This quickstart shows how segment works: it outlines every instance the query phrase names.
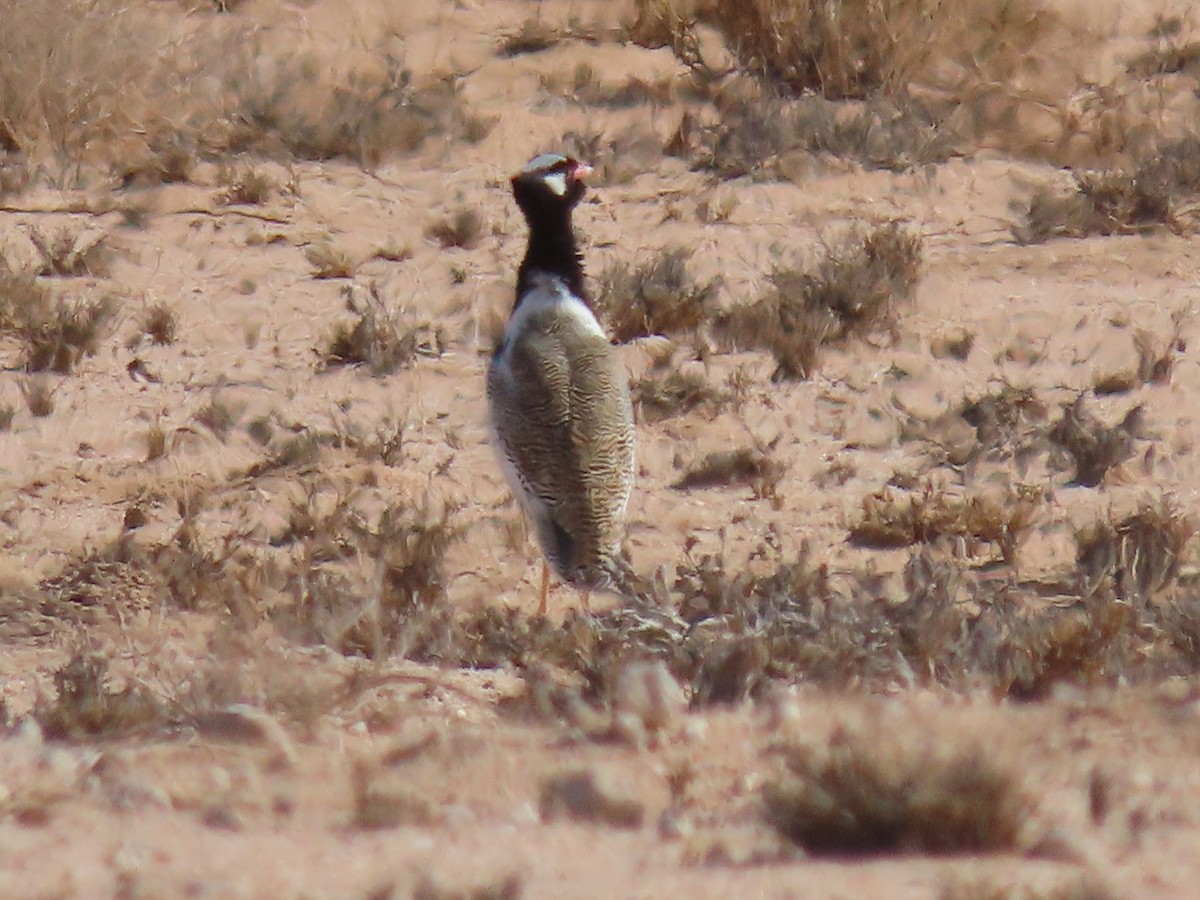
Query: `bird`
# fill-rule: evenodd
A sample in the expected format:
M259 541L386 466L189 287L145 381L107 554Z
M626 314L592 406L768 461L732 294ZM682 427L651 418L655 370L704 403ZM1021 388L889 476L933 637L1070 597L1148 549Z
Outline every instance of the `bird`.
M621 528L635 475L634 423L628 377L594 310L585 285L583 262L572 227L572 212L584 195L590 167L568 155L548 152L534 157L511 179L512 193L529 229L526 251L517 273L515 303L487 370L488 416L493 445L510 488L532 526L543 556L539 614L546 615L550 566L564 582L580 589L583 609L588 610L590 591L616 588L623 572L618 549Z

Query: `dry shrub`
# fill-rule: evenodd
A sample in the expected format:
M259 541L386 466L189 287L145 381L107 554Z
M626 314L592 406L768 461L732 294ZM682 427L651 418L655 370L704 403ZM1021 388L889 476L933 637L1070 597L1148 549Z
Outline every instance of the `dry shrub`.
M240 418L240 411L230 404L223 401L218 393L214 391L213 396L194 416L195 421L211 431L221 442L225 442L230 432L237 424Z
M55 696L53 700L42 699L31 713L48 739L76 741L101 737L111 738L149 727L167 724L172 719L162 702L131 681L122 687L115 687L108 671L108 659L102 655L77 648L70 660L54 673Z
M1136 234L1161 225L1178 228L1177 213L1184 204L1200 197L1200 135L1190 134L1156 148L1139 163L1129 168L1073 172L1074 187L1066 194L1050 189L1039 189L1032 197L1021 221L1013 230L1014 238L1023 243L1039 243L1055 237L1083 238L1095 235Z
M981 742L964 743L894 716L842 724L826 744L798 743L780 748L789 773L763 789L767 820L785 836L814 854L911 853L972 853L1021 850L1034 806L1014 773L998 763Z
M684 415L698 409L712 415L718 412L733 399L728 393L712 386L701 371L682 371L676 369L658 378L652 372L638 379L632 386L633 399L644 421L653 423L678 415Z
M343 46L321 45L303 23L274 23L271 28L252 17L184 17L158 4L125 4L112 0L55 0L48 4L20 0L6 8L6 30L0 45L0 114L7 149L53 164L47 168L72 181L90 167L109 167L123 184L186 180L197 161L207 156L248 150L313 159L347 157L371 167L390 154L411 152L436 134L475 142L486 135L492 124L467 112L454 77L417 80L392 51L394 34L352 35Z
M148 306L142 316L140 326L141 333L149 336L153 343L164 346L172 345L177 337L178 329L178 317L175 309L165 302L159 301Z
M419 80L388 47L388 34L374 35L336 63L314 50L291 51L248 37L244 56L234 59L221 74L231 89L230 107L219 111L223 118L233 123L220 140L233 151L285 152L300 159L324 160L345 157L372 168L389 155L410 153L435 136L461 137L474 142L486 136L489 126L466 111L456 79L450 76Z
M615 340L621 343L651 335L676 335L696 332L704 326L712 315L711 303L716 285L714 280L698 284L688 271L688 262L692 252L682 247L661 250L651 261L634 268L621 261L613 263L600 276L596 306L606 321Z
M771 275L772 289L755 303L735 308L720 320L719 334L737 349L764 348L774 355L776 363L775 379L810 377L817 365L819 350L824 344L862 336L894 326L897 305L910 299L921 273L922 239L894 221L851 233L832 245L826 245L823 256L812 269L778 269Z
M342 652L375 658L395 654L426 660L438 657L436 647L453 628L452 613L445 604L446 581L444 558L447 548L462 535L449 507L435 508L428 503L410 507L390 505L377 517L367 517L356 507L353 496L347 495L329 513L321 513L306 501L297 506L287 532L275 540L280 544L295 543L300 563L283 573L282 591L295 599L288 609L280 612L279 619L309 639L318 640ZM339 560L371 563L366 577L352 565L336 565Z
M353 278L357 271L359 263L349 255L347 251L326 240L311 245L305 249L306 260L313 266L313 277L317 279L332 279Z
M662 159L661 137L645 124L639 123L615 134L605 127L597 126L581 131L569 131L562 137L561 146L565 152L589 164L593 170L588 177L589 183L606 186L626 184L653 167Z
M628 76L623 82L616 84L606 84L585 64L576 69L568 95L572 100L586 107L600 107L617 110L630 109L649 103L665 104L671 102L673 95L673 83L667 80L648 81L637 76Z
M324 347L318 354L325 368L348 365L365 365L374 376L385 376L411 364L421 355L436 356L443 352L444 340L440 330L427 323L413 321L399 311L390 309L381 296L375 283L371 281L365 292L350 286L343 290L347 311L356 316L352 322L337 326Z
M12 332L21 343L23 354L22 367L29 372L52 371L68 375L83 356L94 354L116 315L119 304L115 296L109 294L72 300L57 298L32 275L14 272L0 262L0 331Z
M1080 395L1073 403L1064 406L1061 417L1048 432L1049 440L1066 451L1074 461L1075 469L1072 483L1088 487L1099 486L1108 471L1126 460L1132 455L1135 438L1140 436L1142 425L1142 406L1136 406L1130 409L1119 424L1107 426L1089 411L1084 404L1084 396Z
M666 145L666 153L687 159L692 168L710 171L725 179L760 173L784 178L786 172L777 164L781 157L799 150L853 160L867 168L899 171L947 160L956 150L954 138L935 123L928 112L911 100L902 105L880 98L844 104L816 96L788 99L772 96L765 87L748 98L731 91L728 100L719 94L716 99L717 121L707 125L688 113Z
M9 432L12 428L13 422L17 411L15 405L7 403L0 403L0 433Z
M1181 41L1182 21L1178 18L1161 19L1150 36L1155 41L1152 46L1134 56L1127 64L1128 73L1136 78L1151 79L1165 75L1183 73L1195 78L1200 76L1200 42L1186 42Z
M20 389L30 413L36 418L42 418L51 415L55 408L55 388L46 376L37 375L24 378L20 383Z
M497 46L497 55L504 59L543 51L556 45L568 36L563 30L546 22L537 15L523 21L518 29L504 34Z
M157 18L141 7L110 0L16 0L6 5L4 34L0 41L0 116L12 144L34 157L54 157L61 163L76 166L85 161L107 162L116 160L132 133L156 134L165 127L169 106L159 102L182 88L173 54L165 53L162 32L153 26Z
M456 247L471 249L477 246L484 233L484 221L478 210L473 207L463 206L457 209L453 215L442 219L430 226L426 232L428 236L439 243L443 248Z
M1000 451L1006 455L1013 455L1029 448L1040 440L1041 430L1049 411L1032 388L1017 386L1004 382L998 389L977 399L965 400L959 409L958 415L975 429L978 448L985 452Z
M1089 596L1106 587L1123 600L1145 602L1178 580L1184 552L1196 530L1196 525L1192 518L1182 513L1171 499L1167 498L1154 505L1146 505L1120 521L1102 520L1076 534L1078 575L1081 580L1079 590L1082 595Z
M101 230L66 226L49 233L44 232L34 225L26 231L42 260L37 268L37 275L74 277L89 275L94 276L106 274L109 255L104 243L108 235Z
M998 497L984 494L955 495L928 482L920 490L902 495L887 488L863 498L861 519L850 527L850 541L861 546L881 548L910 546L949 538L962 543L970 553L978 543L995 544L1006 562L1013 563L1020 543L1034 523L1037 513L1044 503L1044 495L1040 488L1019 484Z
M223 187L218 201L224 205L244 204L249 205L260 205L267 202L278 188L277 183L260 169L252 166L232 166L224 164L218 174L218 181Z
M783 465L770 457L769 448L744 447L727 451L714 451L689 468L671 487L679 490L746 485L752 486L756 498L772 497L783 474Z
M420 509L402 511L413 530L405 540L385 542L386 528L305 513L288 538L299 560L280 584L293 603L278 614L300 620L302 634L352 653L402 653L412 659L453 667L513 666L526 674L526 694L508 706L515 713L561 722L584 733L607 733L620 690L621 673L632 663L661 662L690 695L693 708L763 696L774 681L871 690L936 683L959 689L990 689L997 697L1038 698L1062 681L1092 685L1159 677L1163 672L1194 673L1200 665L1200 604L1187 593L1160 615L1153 605L1131 605L1103 588L1084 596L1081 572L1047 584L1021 584L1008 568L990 576L923 545L912 553L900 579L869 570L832 573L805 554L787 561L766 545L751 555L778 562L761 575L716 553L678 561L673 584L644 583L631 575L623 605L592 615L569 615L561 625L520 610L485 603L466 611L452 607L441 590L435 560L454 526L438 515L422 526ZM427 587L397 590L390 574L367 589L343 567L356 557L390 572L392 547L429 561L414 567ZM1177 567L1163 573L1163 592L1180 587ZM1045 604L1045 594L1074 598L1074 603Z

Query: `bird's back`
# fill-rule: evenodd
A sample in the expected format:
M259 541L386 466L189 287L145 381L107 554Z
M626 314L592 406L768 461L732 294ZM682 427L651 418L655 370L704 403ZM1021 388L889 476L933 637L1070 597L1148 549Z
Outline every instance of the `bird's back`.
M492 428L512 486L535 525L543 550L563 579L580 584L603 584L612 568L612 558L634 474L632 406L623 366L588 308L558 283L548 280L539 284L522 302L488 371L488 393Z

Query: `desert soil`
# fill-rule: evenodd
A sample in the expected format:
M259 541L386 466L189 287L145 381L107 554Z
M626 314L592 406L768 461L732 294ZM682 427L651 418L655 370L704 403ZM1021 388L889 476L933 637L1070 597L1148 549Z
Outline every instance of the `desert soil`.
M683 557L721 551L729 567L763 567L762 547L787 560L811 552L834 574L875 565L883 577L902 568L906 552L857 548L846 537L865 497L923 460L921 447L900 437L910 415L929 419L1005 381L1033 388L1055 408L1109 372L1135 365L1134 330L1166 335L1194 298L1200 267L1197 239L1185 229L1020 245L1011 233L1035 187L1065 183L1059 168L985 149L906 171L870 170L832 157L798 153L785 178L718 180L661 151L690 100L684 91L621 108L571 100L570 76L584 63L600 85L687 78L671 49L569 38L537 53L501 57L496 42L531 17L614 28L630 10L598 2L437 2L402 11L364 2L240 5L232 14L340 62L386 32L416 76L457 71L463 101L495 125L479 142L434 138L366 168L354 160L249 162L277 184L264 203L223 205L220 165L200 161L185 183L59 188L37 184L4 200L0 244L13 267L37 261L29 229L97 229L110 253L103 272L42 279L70 296L118 295L116 325L69 375L49 375L54 411L34 418L25 404L19 340L5 337L0 398L17 409L0 442L0 700L0 895L7 897L344 897L391 896L664 897L1200 896L1200 687L1194 679L1056 686L1031 703L933 685L833 690L812 683L778 684L754 701L673 713L659 733L605 736L528 711L522 668L457 669L343 653L213 599L185 608L161 586L93 576L88 591L54 591L54 579L131 531L141 547L173 540L187 512L198 541L235 557L270 549L303 504L326 511L350 493L373 510L392 503L448 510L462 536L446 550L444 588L453 608L536 608L540 561L487 447L483 386L489 348L508 308L525 234L506 181L532 154L561 146L569 132L630 135L576 215L590 275L684 245L696 280L719 278L718 303L755 296L778 261L811 258L829 237L856 223L901 220L924 239L923 278L892 333L827 349L812 379L772 382L769 356L678 340L675 360L721 385L733 374L745 392L738 407L641 422L627 545L635 570L671 577ZM1035 806L1026 843L1003 853L806 857L764 824L759 790L781 770L776 747L790 737L818 743L863 717L935 734L946 743L980 741L1018 773ZM1147 416L1135 457L1089 488L1047 469L1023 474L1052 491L1037 530L1022 549L1022 577L1071 564L1073 528L1168 494L1185 514L1200 513L1195 318L1182 318L1181 351L1168 378L1088 402L1109 423L1140 402ZM56 672L82 648L108 658L112 683L151 692L180 715L110 737L51 740L29 714L54 702ZM411 364L384 376L360 366L322 366L319 351L370 285L427 343ZM709 451L766 446L785 472L770 497L743 486L673 491L681 472ZM584 822L542 813L547 778L578 770L603 783L619 813ZM403 426L399 449L385 459L332 441L298 464L262 466L295 434L388 435ZM1140 41L1159 4L1101 4L1109 47ZM464 206L480 213L484 228L471 248L441 246L428 229ZM178 317L174 342L157 344L141 333L145 309L161 302ZM311 249L329 245L353 261L350 278L315 278ZM649 370L663 343L641 340L620 348L633 378ZM561 585L551 593L551 618L568 623L579 598ZM930 352L938 340L973 334L966 358ZM724 218L697 212L711 202L732 206ZM148 435L161 429L162 455L148 454ZM228 427L213 427L213 405L230 415ZM264 588L264 609L285 602Z

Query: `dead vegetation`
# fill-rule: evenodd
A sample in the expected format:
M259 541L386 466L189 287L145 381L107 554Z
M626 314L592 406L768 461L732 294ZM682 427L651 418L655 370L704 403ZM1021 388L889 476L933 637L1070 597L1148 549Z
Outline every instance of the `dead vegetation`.
M219 202L225 205L263 205L278 191L278 184L261 169L249 165L233 166L225 165L219 173L217 181L224 186L219 196Z
M54 697L35 710L34 716L49 740L73 741L126 735L142 727L162 725L170 717L162 702L136 684L130 683L119 686L110 675L108 659L103 655L77 648L75 654L54 676Z
M728 392L713 386L701 371L673 369L661 376L651 372L638 379L632 386L632 396L643 420L651 423L699 410L711 416L719 412L733 400L732 395Z
M305 249L306 260L313 266L312 276L317 279L346 279L355 277L359 263L344 248L336 246L332 241L326 240L312 244Z
M1064 406L1061 417L1049 431L1048 436L1051 442L1065 450L1074 462L1075 470L1073 483L1088 487L1098 486L1111 469L1127 460L1133 454L1134 440L1141 436L1143 411L1141 406L1132 407L1116 425L1107 426L1088 410L1082 394L1071 404Z
M105 244L108 235L102 230L67 226L46 232L36 227L29 227L26 232L41 259L35 273L40 276L78 277L87 275L96 276L107 274L107 266L110 253Z
M439 356L444 348L444 339L439 330L427 323L414 321L384 301L375 282L370 282L363 291L351 286L342 291L347 311L355 317L352 321L337 326L318 355L324 368L351 365L364 365L375 377L385 376L413 363L420 355Z
M141 333L149 337L154 344L168 346L174 343L178 333L178 316L174 308L161 300L150 304L143 313L140 324Z
M26 378L20 382L20 389L30 413L34 418L43 418L53 414L55 407L55 387L45 375L34 375Z
M1118 598L1143 604L1178 580L1184 551L1197 529L1192 518L1182 513L1171 498L1165 498L1156 505L1146 505L1119 521L1101 520L1076 534L1078 568L1081 594L1088 596L1102 589L1111 590Z
M698 283L687 270L691 252L680 246L661 251L650 261L635 267L620 261L613 263L600 276L596 305L616 341L624 343L644 336L693 334L703 328L713 314L711 305L716 285L713 281Z
M1162 145L1135 165L1097 171L1073 171L1073 186L1066 192L1043 188L1035 192L1013 234L1022 243L1039 243L1055 237L1083 238L1098 235L1137 234L1162 225L1177 230L1183 227L1179 219L1180 208L1200 197L1200 136L1191 134Z
M982 744L954 746L907 722L885 716L878 722L848 722L837 728L828 742L784 744L780 749L788 774L763 789L767 820L785 836L812 854L939 853L1019 852L1028 838L1033 805L1016 775L997 762Z
M792 99L770 95L769 88L753 88L716 96L717 121L710 123L686 113L665 148L668 154L685 158L693 168L712 172L725 180L751 174L787 178L792 170L787 159L801 151L855 161L866 168L901 171L947 160L956 152L958 142L911 101L904 107L883 99L840 104L815 95Z
M427 230L426 234L444 248L457 247L465 249L472 249L477 246L484 233L484 220L474 207L461 206L453 214L434 223Z
M809 378L818 366L819 350L825 345L893 328L898 307L911 298L921 273L922 239L894 221L849 234L827 245L816 265L806 268L780 268L771 274L772 289L757 301L735 307L717 320L716 335L736 349L769 349L776 361L775 379Z
M783 467L770 457L770 448L744 447L727 451L714 451L689 468L671 487L680 490L686 490L727 486L750 485L756 498L772 497L783 474Z
M544 51L558 44L568 36L563 30L538 16L533 16L523 21L519 27L503 36L497 45L497 55L503 58L509 58Z
M88 170L108 170L124 185L188 181L198 162L209 156L245 152L317 160L345 157L371 168L390 155L409 153L438 136L478 142L493 124L467 110L453 75L417 79L396 53L389 33L350 39L332 59L311 49L296 28L263 28L251 14L173 22L169 9L86 0L55 0L51 7L22 1L8 11L0 85L3 95L4 149L38 161L42 171L61 181L76 180ZM256 202L267 186L256 179L229 195L227 202ZM69 27L45 29L47 14Z
M1034 486L1016 485L1001 495L976 494L962 495L927 482L915 491L902 493L887 488L863 498L862 517L849 528L850 541L859 545L879 548L902 547L948 539L959 545L969 554L974 555L980 545L995 545L1006 563L1014 564L1018 547L1035 523L1037 514L1044 501L1043 491Z
M16 336L22 349L22 368L28 372L52 371L68 375L83 357L97 352L101 340L108 332L119 306L117 298L110 294L70 299L58 295L31 275L13 271L0 262L0 332L8 332Z

